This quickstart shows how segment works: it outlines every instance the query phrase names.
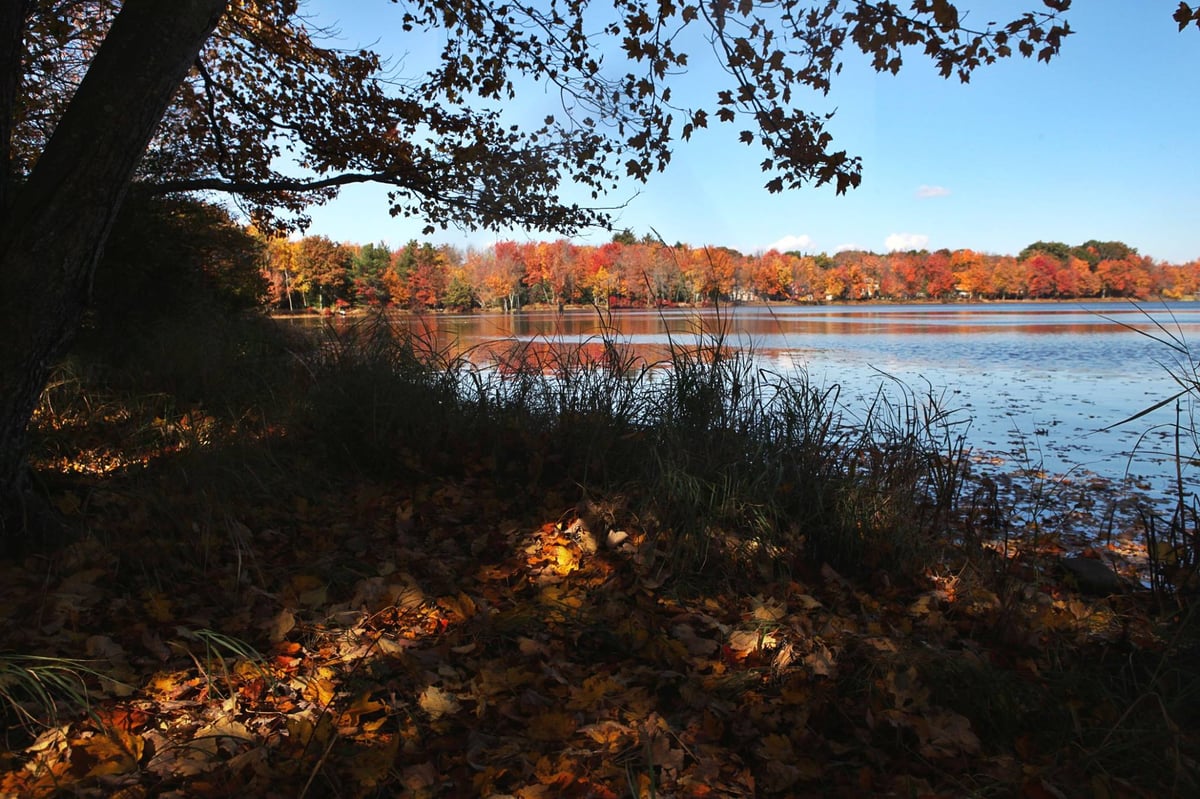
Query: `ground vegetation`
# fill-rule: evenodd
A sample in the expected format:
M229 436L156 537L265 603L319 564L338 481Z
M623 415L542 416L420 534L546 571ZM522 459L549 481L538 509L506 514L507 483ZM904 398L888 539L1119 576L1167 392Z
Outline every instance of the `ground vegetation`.
M869 796L1183 797L1195 792L1199 695L1195 517L1159 517L1130 497L1109 505L1036 473L1002 476L973 461L962 445L960 422L932 397L910 392L849 419L834 387L816 387L764 373L717 328L676 338L664 362L646 364L613 336L541 347L513 341L492 370L370 318L312 338L258 316L228 320L237 348L205 350L218 383L178 389L141 371L61 368L37 409L33 455L39 479L73 535L24 558L3 562L0 711L5 723L0 792L20 796Z

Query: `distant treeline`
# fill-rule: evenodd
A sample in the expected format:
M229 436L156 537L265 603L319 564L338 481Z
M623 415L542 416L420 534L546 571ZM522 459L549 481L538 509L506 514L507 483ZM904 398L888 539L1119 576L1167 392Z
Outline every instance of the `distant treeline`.
M269 299L275 306L292 309L382 305L419 309L517 308L527 304L597 303L617 307L683 304L718 300L832 301L954 299L1186 298L1200 293L1200 260L1176 265L1154 261L1121 242L1089 241L1075 247L1059 242L1035 242L1016 255L992 255L967 249L876 253L850 250L831 255L770 251L749 256L721 246L669 245L624 233L607 244L582 246L563 240L551 242L501 242L485 249L463 251L414 241L393 251L383 244L338 244L323 236L270 240L267 249Z

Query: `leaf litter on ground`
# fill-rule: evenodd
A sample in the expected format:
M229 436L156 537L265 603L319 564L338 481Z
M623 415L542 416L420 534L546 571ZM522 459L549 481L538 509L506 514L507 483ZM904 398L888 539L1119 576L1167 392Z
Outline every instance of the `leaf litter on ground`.
M850 578L822 565L756 580L710 579L701 590L674 580L657 532L631 523L597 537L584 528L565 487L515 493L478 469L465 476L382 484L363 479L240 508L234 516L178 524L196 539L183 547L153 524L145 493L100 486L89 499L87 523L104 533L1 568L2 650L83 662L81 703L40 726L13 715L0 765L0 796L498 796L531 797L956 796L979 795L1144 797L1161 795L1162 785L1095 768L1095 751L1120 730L1126 709L1063 678L1076 665L1103 659L1133 663L1169 649L1150 605L1130 596L1085 597L1030 560L995 558L1004 580L963 559L910 580ZM1175 727L1170 772L1195 768L1196 730ZM33 699L8 678L4 695L36 715Z

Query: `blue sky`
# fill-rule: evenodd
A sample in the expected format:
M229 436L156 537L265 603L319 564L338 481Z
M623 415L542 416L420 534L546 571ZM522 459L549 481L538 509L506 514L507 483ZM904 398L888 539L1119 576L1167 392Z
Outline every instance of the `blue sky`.
M715 123L676 149L670 168L644 184L627 182L603 204L627 203L616 223L641 235L652 228L667 241L730 246L749 253L775 246L820 253L848 249L968 248L1012 255L1034 240L1121 240L1154 258L1178 263L1200 258L1200 30L1179 31L1172 18L1175 0L1076 0L1068 19L1076 33L1066 39L1062 54L1048 65L1017 57L977 71L969 85L940 78L928 61L913 53L898 76L878 75L851 52L828 98L813 97L812 109L838 108L830 127L837 145L863 157L863 185L841 197L830 188L807 188L769 195L758 167L764 152L736 142L738 127ZM394 247L420 235L421 222L389 217L382 188L354 187L326 207L313 209L309 233L359 243L383 241ZM399 8L382 0L314 0L305 7L321 23L337 23L346 46L371 45L381 52L408 57L420 46L398 29ZM973 24L1039 8L1037 0L962 0ZM450 230L428 237L436 243L483 247L499 239L537 239L524 231L464 232ZM552 108L537 88L525 101L535 122ZM704 85L704 52L693 53L692 85ZM586 244L608 241L608 232L577 238Z

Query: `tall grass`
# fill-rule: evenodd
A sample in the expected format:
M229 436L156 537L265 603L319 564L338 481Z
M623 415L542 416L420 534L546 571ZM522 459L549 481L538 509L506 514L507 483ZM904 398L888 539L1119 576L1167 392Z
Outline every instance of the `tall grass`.
M89 683L94 683L103 676L88 662L82 660L32 655L0 654L0 719L6 720L5 729L11 732L19 727L27 735L41 728L57 724L60 717L88 710L90 706Z
M191 526L180 524L181 545L201 547L192 563L209 564L235 513L223 507L233 493L304 493L296 483L336 472L383 478L484 473L535 505L545 495L560 496L567 508L586 498L617 497L625 517L607 523L643 526L662 554L664 574L756 577L825 562L850 573L880 569L915 574L957 536L952 530L967 467L966 425L928 386L915 390L881 374L881 389L865 407L851 408L836 385L816 385L803 374L784 375L762 367L751 349L734 341L732 314L720 308L698 316L695 330L671 337L662 353L646 357L624 341L606 310L598 308L599 333L581 342L559 337L501 342L463 352L444 344L435 317L404 325L382 312L342 325L273 334L256 319L213 333L209 361L193 369L157 364L167 353L197 350L192 329L159 330L138 370L130 359L78 370L45 398L48 417L76 417L124 442L138 441L147 452L173 450L171 463L196 508L162 507L162 517L186 517ZM74 429L42 432L41 447L65 452ZM125 419L114 425L103 408L119 406ZM238 347L231 344L249 328L255 335Z
M459 382L469 362L436 345L435 336L397 332L382 312L344 329L324 327L305 361L308 384L297 405L299 413L291 422L302 435L310 432L318 451L313 454L327 462L385 475L414 459L416 453L452 453L456 436L469 436L476 422L476 409L467 405Z
M1200 499L1190 472L1200 463L1200 420L1196 417L1200 402L1200 361L1192 351L1177 322L1173 330L1134 302L1135 307L1149 324L1149 330L1111 317L1103 318L1153 341L1163 354L1157 363L1177 385L1176 391L1125 419L1110 425L1108 429L1133 423L1160 409L1174 407L1174 421L1167 425L1174 448L1175 477L1170 515L1165 517L1156 507L1143 506L1139 511L1146 534L1152 589L1163 594L1182 592L1192 594L1200 592Z
M585 496L620 495L627 510L658 541L666 569L675 575L757 575L764 569L791 569L815 560L852 572L870 569L918 570L945 534L944 526L958 495L965 455L961 425L931 396L908 391L899 402L882 392L859 419L847 411L837 386L820 386L759 367L750 350L730 346L729 317L718 312L716 325L670 341L665 357L651 362L634 353L601 310L600 334L583 342L559 340L513 341L458 355L436 345L432 332L399 328L380 316L323 339L308 364L312 379L301 422L324 455L375 472L418 464L425 470L459 470L485 463L536 501L535 492L551 487Z

